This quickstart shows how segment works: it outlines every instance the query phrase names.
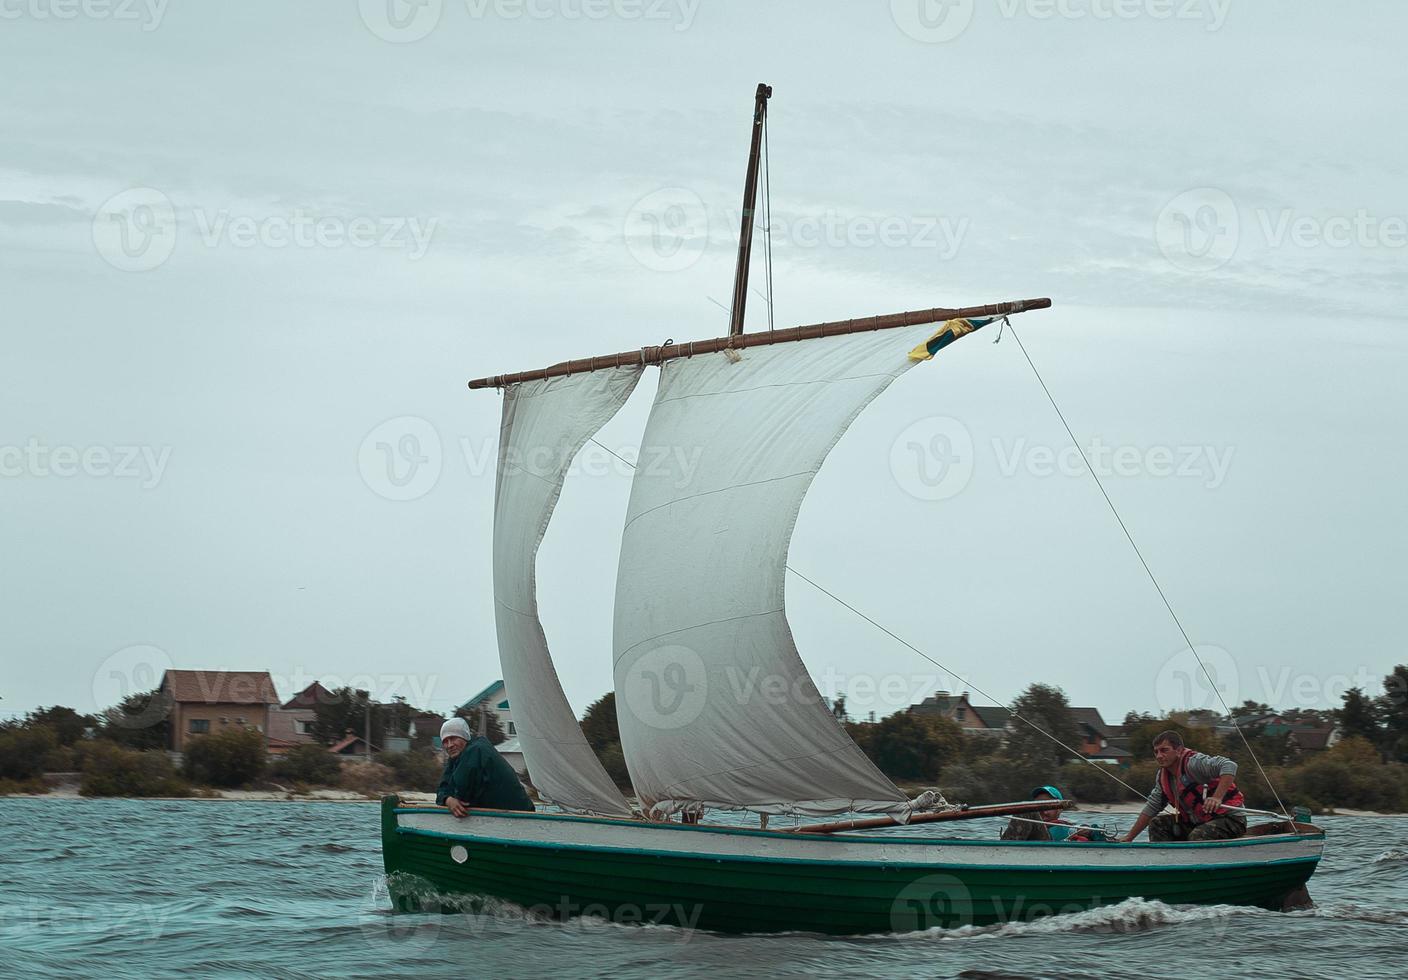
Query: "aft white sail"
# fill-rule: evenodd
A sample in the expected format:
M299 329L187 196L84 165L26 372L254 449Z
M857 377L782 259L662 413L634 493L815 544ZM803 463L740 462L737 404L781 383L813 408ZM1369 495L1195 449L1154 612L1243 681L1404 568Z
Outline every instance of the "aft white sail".
M712 353L666 361L644 439L627 515L618 574L614 634L614 678L623 751L642 806L658 816L695 804L769 812L905 811L907 799L863 754L826 707L798 655L784 610L785 564L790 538L803 498L826 455L861 410L914 362L907 354L935 330L933 324Z
M515 725L529 775L542 797L565 808L599 814L629 816L632 811L588 744L560 685L539 616L536 592L536 556L574 456L629 398L644 370L637 366L606 369L559 378L521 383L505 388L496 489L493 551L495 608L500 659Z

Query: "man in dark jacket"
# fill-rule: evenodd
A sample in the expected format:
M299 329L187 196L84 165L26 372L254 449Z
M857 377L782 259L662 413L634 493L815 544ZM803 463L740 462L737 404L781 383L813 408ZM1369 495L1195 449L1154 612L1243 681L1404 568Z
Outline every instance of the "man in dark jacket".
M461 718L452 718L444 723L441 730L441 743L448 757L437 791L436 802L447 807L458 818L468 817L470 807L492 809L531 811L535 809L512 766L499 754L487 738L481 735L472 735L466 721Z

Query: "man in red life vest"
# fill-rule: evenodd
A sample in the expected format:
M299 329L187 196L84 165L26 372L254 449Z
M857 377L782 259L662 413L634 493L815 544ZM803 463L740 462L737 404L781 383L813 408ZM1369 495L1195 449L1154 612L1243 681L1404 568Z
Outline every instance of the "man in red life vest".
M1131 830L1121 838L1122 843L1131 841L1148 826L1150 842L1210 841L1240 837L1246 832L1246 819L1243 813L1225 807L1244 807L1244 797L1233 782L1238 765L1230 759L1199 753L1186 747L1177 731L1164 731L1153 740L1155 760L1159 768L1155 785ZM1166 804L1174 805L1176 813L1160 815Z

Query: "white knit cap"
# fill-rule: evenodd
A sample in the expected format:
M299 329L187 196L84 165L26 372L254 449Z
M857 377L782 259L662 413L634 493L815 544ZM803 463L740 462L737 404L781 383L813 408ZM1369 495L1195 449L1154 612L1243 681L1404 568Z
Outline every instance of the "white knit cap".
M440 732L442 742L446 737L453 736L469 741L472 736L469 726L464 718L456 717L443 722Z

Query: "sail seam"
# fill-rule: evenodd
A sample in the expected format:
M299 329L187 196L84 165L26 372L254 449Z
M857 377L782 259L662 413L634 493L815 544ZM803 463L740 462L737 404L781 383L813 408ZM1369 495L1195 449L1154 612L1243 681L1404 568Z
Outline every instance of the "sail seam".
M796 762L825 757L827 753L820 751L816 751L787 758L766 760L748 765L737 766L705 773L697 773L671 784L667 785L666 790L673 794L679 789L683 789L686 784L697 779L707 779L721 775L734 774L769 766L781 766ZM900 796L894 802L904 802L904 797Z
M802 387L818 384L833 384L850 381L868 380L878 378L895 378L894 374L887 373L848 376L831 379L812 379L804 381L790 382L761 385L748 388L728 388L712 391L691 392L669 397L657 399L657 405L666 404L673 401L679 401L691 398L738 394L775 388Z
M627 655L642 645L667 637L692 630L720 624L782 613L785 609L779 608L694 624L654 635L641 640L622 650L613 661L613 669Z
M681 497L675 498L667 502L645 510L631 518L626 523L623 530L627 530L638 520L658 510L691 500L711 495L749 487L753 487L793 479L800 476L814 476L819 470L810 469L763 480L734 484Z

